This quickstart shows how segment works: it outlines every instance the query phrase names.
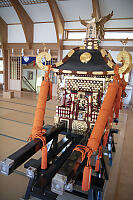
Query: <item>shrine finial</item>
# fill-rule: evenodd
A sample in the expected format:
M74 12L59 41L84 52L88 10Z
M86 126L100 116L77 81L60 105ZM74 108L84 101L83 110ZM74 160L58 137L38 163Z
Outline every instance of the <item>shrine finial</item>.
M96 19L96 18L92 16L92 19L85 21L87 20L83 20L79 17L81 24L87 27L86 32L86 38L87 38L103 39L104 37L104 25L107 21L111 20L110 19L113 15L113 10L111 13L99 19Z

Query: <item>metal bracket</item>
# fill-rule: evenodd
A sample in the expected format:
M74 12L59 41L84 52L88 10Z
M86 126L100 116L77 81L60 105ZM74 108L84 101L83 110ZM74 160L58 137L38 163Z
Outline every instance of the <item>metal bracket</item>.
M0 173L3 174L7 176L9 175L9 171L13 164L14 164L14 160L7 158L6 159L0 162Z
M65 187L67 183L67 177L63 175L57 173L53 178L52 180L51 187L51 191L59 195L63 195L64 191L65 191Z
M30 168L29 166L26 170L26 176L33 179L35 175L35 172L38 170L35 168L30 166Z

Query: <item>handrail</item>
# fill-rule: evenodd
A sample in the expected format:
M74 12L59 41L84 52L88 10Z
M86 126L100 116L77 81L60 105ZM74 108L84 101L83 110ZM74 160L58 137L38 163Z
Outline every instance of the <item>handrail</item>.
M32 89L32 91L33 89L35 93L36 91L36 90L31 84L25 76L22 76L22 78L25 82L29 84L28 87L29 85Z

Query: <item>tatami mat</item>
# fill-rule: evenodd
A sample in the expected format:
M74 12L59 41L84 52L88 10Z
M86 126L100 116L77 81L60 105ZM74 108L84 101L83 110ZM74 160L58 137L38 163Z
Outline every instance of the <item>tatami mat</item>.
M28 178L24 176L14 173L12 174L11 175L7 177L2 175L0 175L0 199L3 200L18 200L25 194L28 182Z
M0 135L0 160L2 160L8 156L9 155L13 153L15 153L13 152L17 150L15 149L18 149L22 147L24 144L25 146L25 143L21 141L15 140L14 139L3 136Z
M116 195L115 200L132 200L133 198L133 111L129 110L128 113L128 117L126 125L126 129L125 131L126 133L124 139L123 149L121 159L119 175L117 191L116 190Z
M4 99L0 95L0 160L2 160L12 153L14 152L24 145L25 145L28 137L31 133L33 121L34 121L34 115L38 96L34 94L28 93L22 93L22 98L14 98L10 100ZM122 157L120 160L120 169L115 176L119 176L117 181L116 186L113 190L114 184L114 180L112 176L112 184L109 189L106 200L111 199L111 192L115 189L115 197L111 200L132 200L133 192L132 187L133 189L133 175L132 171L133 167L133 144L132 146L133 137L132 133L133 127L133 121L132 123L133 115L133 111L122 110L121 113L118 126L114 125L114 127L124 131L124 135ZM0 200L17 200L25 194L26 189L28 182L28 178L24 176L25 170L22 164L17 170L18 173L22 173L23 175L18 174L14 173L7 177L0 175ZM51 101L47 102L47 107L45 115L45 124L53 124L54 122L53 117L55 114L57 101L54 99ZM120 134L123 134L121 132L117 135L115 135L115 142L119 143ZM34 155L33 158L38 159L41 155L41 151L40 151ZM67 195L65 199L74 198ZM125 114L127 117L127 123L125 120ZM120 146L116 145L116 150L118 147Z

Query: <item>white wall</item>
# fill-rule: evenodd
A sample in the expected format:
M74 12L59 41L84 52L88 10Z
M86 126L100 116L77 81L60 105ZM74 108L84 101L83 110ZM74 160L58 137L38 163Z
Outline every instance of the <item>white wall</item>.
M80 46L84 45L84 42L82 41L71 41L67 40L69 41L65 41L64 40L63 45L69 45Z
M119 41L102 41L100 44L100 46L123 46L121 42ZM127 46L133 46L133 41L128 41Z
M10 79L8 83L9 85L9 90L21 91L21 80L12 80Z
M0 84L3 84L3 74L0 74Z
M83 26L80 22L65 22L65 24L64 28L67 29L84 29L87 27Z
M25 43L26 41L22 26L23 25L8 25L8 43Z
M57 41L55 28L54 23L42 23L40 24L34 24L34 42L37 43L43 43L41 42L48 43L56 43Z

